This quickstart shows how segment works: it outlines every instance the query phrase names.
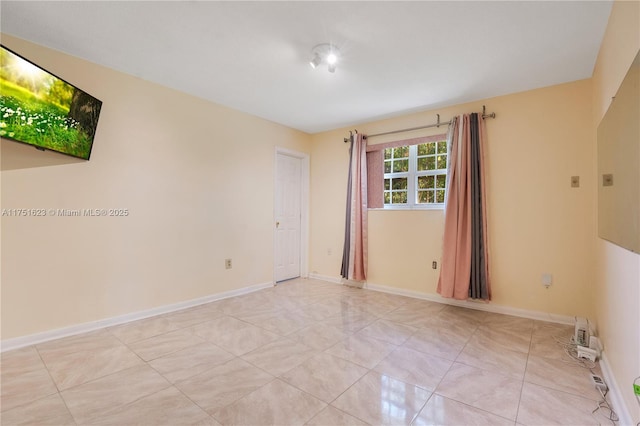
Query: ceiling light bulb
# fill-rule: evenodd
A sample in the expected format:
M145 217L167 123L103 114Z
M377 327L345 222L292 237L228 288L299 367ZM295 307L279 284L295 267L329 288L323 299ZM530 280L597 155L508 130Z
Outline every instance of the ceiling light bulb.
M337 61L337 56L335 53L331 52L327 55L327 63L330 65L334 65Z
M314 57L310 62L310 66L315 69L317 66L321 64L322 60L320 56L319 56L317 52L314 56Z

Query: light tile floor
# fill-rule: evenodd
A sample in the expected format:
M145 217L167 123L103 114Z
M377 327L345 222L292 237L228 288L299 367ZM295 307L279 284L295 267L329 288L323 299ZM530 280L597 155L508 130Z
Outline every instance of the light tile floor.
M3 353L1 360L1 423L45 425L180 425L186 424L299 425L428 424L489 425L607 424L607 419L592 414L599 396L589 381L589 371L570 362L554 338L568 338L572 327L468 309L300 278L262 291L115 327Z

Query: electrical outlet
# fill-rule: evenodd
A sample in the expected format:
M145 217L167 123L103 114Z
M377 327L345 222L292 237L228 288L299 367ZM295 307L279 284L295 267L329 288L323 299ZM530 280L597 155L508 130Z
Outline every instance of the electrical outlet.
M232 269L232 259L225 259L225 269Z
M437 261L433 261L432 264L432 269L437 269L438 263L437 265Z
M332 254L332 250L333 249L329 248L327 250L327 255L331 256Z
M552 285L552 280L553 282L552 275L553 274L548 273L544 273L543 275L542 273L541 279L542 285L543 285L548 288L548 287Z
M571 187L574 188L578 188L580 185L580 177L578 176L571 176Z

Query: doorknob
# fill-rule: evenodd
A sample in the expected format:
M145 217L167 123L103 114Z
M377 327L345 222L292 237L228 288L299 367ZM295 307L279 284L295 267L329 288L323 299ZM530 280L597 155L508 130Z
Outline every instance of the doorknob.
M276 228L278 228L280 224L280 222L278 221L276 221Z

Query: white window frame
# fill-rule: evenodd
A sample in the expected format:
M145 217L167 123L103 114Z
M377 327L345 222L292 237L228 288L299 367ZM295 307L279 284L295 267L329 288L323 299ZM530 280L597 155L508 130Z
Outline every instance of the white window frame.
M383 179L403 178L407 177L407 204L383 204L383 209L388 210L443 210L445 207L445 203L418 203L418 194L417 185L418 177L423 176L434 176L443 174L443 169L430 170L426 171L417 171L418 155L418 144L402 146L409 146L409 172L392 172L383 174ZM448 169L444 169L445 180L447 179ZM447 166L449 163L449 150L447 150ZM383 184L383 195L385 190ZM445 199L446 197L446 187L445 189Z

